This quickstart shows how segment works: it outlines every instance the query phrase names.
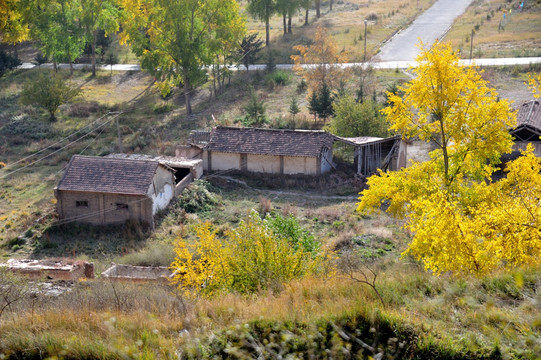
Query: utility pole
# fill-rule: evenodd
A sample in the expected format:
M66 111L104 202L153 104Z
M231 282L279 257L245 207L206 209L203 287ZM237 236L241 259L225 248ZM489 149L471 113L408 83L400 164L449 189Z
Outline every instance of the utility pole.
M364 51L363 62L366 62L366 55L367 37L367 21L365 18L364 23Z
M122 153L123 153L123 149L121 135L119 124L119 115L116 116L116 124L117 130L118 142L119 152Z
M472 28L471 37L470 52L470 63L472 59L473 41L474 33L475 33L473 29Z

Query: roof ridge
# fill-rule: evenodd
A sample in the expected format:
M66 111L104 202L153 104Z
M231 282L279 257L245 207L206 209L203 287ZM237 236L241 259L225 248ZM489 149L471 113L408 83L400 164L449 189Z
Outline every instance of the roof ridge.
M241 130L259 130L264 131L285 132L289 132L310 133L327 134L332 135L332 134L324 130L320 130L300 129L284 129L266 128L244 127L225 126L219 125L221 126L216 126L215 129L220 129Z

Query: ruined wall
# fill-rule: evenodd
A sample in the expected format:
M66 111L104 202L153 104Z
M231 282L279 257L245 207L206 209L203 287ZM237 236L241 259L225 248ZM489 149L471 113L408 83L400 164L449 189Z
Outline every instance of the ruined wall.
M94 264L82 261L64 260L42 260L10 259L5 266L13 273L19 275L27 277L33 280L46 280L44 279L55 280L74 281L83 278L94 278Z
M153 221L152 200L145 196L135 195L109 194L71 191L62 191L56 190L57 204L57 209L60 219L97 225L118 224L131 220L140 221L147 224L152 225Z
M332 160L333 156L332 153L332 149L326 149L322 151L322 156L320 160L317 161L321 161L321 173L319 174L324 174L330 171L332 168L334 164L331 165Z
M174 189L175 183L174 176L171 171L161 166L159 166L153 178L153 182L150 186L148 194L151 199L153 204L152 213L153 216L160 210L165 208L170 202L174 195Z

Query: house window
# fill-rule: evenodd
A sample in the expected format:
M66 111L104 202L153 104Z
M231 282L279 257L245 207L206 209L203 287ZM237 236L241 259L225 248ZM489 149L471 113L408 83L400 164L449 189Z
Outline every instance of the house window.
M88 207L89 205L88 206L88 201L84 200L86 201L76 201L76 207Z
M116 209L119 210L127 210L128 208L128 204L124 203L116 203Z

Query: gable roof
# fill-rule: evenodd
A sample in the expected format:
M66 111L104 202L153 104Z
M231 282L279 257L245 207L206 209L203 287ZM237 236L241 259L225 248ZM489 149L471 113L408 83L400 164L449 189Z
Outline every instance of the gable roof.
M63 177L58 184L57 189L62 190L93 192L126 194L135 195L146 195L155 173L159 165L158 161L122 159L95 157L75 155L70 161Z
M231 153L239 153L265 155L278 155L308 157L318 157L324 148L331 149L334 138L331 134L323 131L273 129L249 128L226 127L218 126L211 131L210 139L207 146L207 150L212 151Z
M511 131L511 134L515 136L517 139L526 141L533 140L539 140L539 136L541 135L541 105L539 100L532 100L523 103L518 110L517 117L517 127Z

